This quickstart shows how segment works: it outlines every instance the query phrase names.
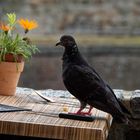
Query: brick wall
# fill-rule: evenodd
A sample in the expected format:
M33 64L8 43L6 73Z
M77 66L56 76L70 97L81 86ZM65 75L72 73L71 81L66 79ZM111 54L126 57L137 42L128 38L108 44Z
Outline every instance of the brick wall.
M82 33L111 34L140 34L140 1L138 0L82 0L29 0L20 1L18 0L1 0L0 3L1 8L0 9L0 14L1 18L4 13L11 12L16 12L19 17L27 17L35 19L39 22L39 26L38 30L32 32L33 35L40 35L38 34L44 35L58 33Z

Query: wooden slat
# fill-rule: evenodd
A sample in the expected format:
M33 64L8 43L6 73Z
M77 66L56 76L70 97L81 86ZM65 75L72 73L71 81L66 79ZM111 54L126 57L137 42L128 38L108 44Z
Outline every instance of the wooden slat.
M52 103L46 104L41 98L36 95L33 95L33 93L17 93L16 96L7 97L5 96L0 96L0 103L3 104L12 105L17 107L21 107L28 108L33 110L33 112L16 112L4 113L0 113L0 134L8 134L24 136L31 136L49 138L57 139L74 140L105 140L108 134L109 129L112 121L112 117L108 114L104 112L100 111L96 109L93 109L93 115L105 118L102 120L98 120L98 119L92 122L88 122L75 120L62 119L58 118L58 113L62 112L64 107L68 107L68 111L73 112L77 110L79 105L78 101L76 99L68 98L67 99L63 98L58 98L54 100L58 101L56 103Z

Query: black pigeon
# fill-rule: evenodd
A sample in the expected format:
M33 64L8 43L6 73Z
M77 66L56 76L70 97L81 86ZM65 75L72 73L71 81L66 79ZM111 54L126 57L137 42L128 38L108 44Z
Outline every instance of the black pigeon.
M128 110L125 107L116 97L113 91L108 84L104 82L97 72L87 63L81 55L79 51L76 43L74 38L73 37L68 35L65 35L61 37L60 42L56 44L56 46L60 45L64 47L65 49L63 56L63 80L66 87L69 92L73 95L80 101L81 105L80 109L78 110L76 114L84 115L88 115L92 114L90 113L93 107L94 107L105 112L106 112L110 113L117 122L129 124L129 121L126 115L127 114L131 115L130 114ZM87 112L82 112L82 111L86 106L87 104L90 105L89 111Z

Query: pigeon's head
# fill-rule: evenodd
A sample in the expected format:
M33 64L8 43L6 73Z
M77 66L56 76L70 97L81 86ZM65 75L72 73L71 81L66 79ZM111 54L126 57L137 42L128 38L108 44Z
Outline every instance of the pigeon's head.
M66 48L72 47L76 45L75 39L71 36L69 35L65 35L60 38L60 42L57 43L56 46L60 45L65 47Z

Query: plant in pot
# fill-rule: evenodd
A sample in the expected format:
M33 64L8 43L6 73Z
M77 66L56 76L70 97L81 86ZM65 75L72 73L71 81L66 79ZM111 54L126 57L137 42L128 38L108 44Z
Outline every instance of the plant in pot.
M18 24L24 29L25 35L31 30L37 27L38 26L36 22L34 21L30 21L26 19L22 19L18 20L16 18L16 14L14 13L9 13L11 14L7 14L7 24L0 22L0 95L15 95L17 85L19 80L20 74L23 70L24 66L24 61L29 60L32 56L35 53L39 51L37 47L36 46L31 44L30 40L26 37L23 37L17 33L13 33L16 26Z

